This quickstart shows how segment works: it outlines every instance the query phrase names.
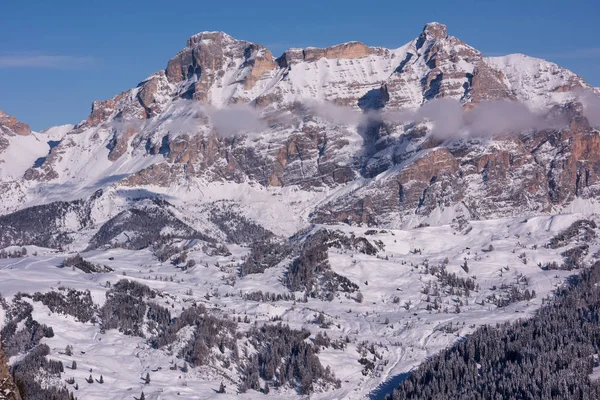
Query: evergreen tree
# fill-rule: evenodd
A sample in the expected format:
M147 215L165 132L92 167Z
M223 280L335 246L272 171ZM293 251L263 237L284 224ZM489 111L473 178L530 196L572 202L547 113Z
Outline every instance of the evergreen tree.
M514 322L482 327L450 348L430 358L408 376L393 392L392 400L441 399L471 400L492 399L527 399L534 400L557 399L583 400L600 399L600 382L590 379L594 366L593 356L598 352L597 346L600 340L600 262L596 262L590 269L569 280L570 285L556 289L554 300L546 302L533 318ZM509 297L534 297L529 291L519 292L513 287Z
M358 292L356 296L356 300L358 303L362 303L363 301L364 296L363 295L361 292Z

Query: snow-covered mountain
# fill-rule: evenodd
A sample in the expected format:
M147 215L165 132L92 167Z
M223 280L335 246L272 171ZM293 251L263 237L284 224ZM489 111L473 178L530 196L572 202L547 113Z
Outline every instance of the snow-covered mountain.
M263 46L235 39L223 32L204 32L190 37L185 48L169 61L166 68L112 99L94 102L89 118L73 127L64 126L31 136L3 134L2 175L4 212L54 200L86 198L98 189L119 190L145 188L152 192L196 192L203 203L202 188L215 182L271 188L293 188L314 199L309 222L357 222L395 227L442 222L462 213L473 219L545 212L571 204L575 200L593 198L597 190L597 161L589 157L597 143L580 102L581 92L594 90L578 76L554 64L522 55L484 58L480 52L448 34L444 25L430 22L418 38L395 50L371 47L355 41L327 48L290 49L277 59ZM432 133L431 124L393 119L394 113L419 109L437 99L455 99L467 110L484 108L500 100L523 102L531 112L559 114L566 121L562 126L542 125L504 126L493 136L487 133L465 137L459 128L441 138ZM393 118L370 118L375 110ZM499 118L512 119L514 114L504 114Z
M483 323L515 319L515 311L531 312L572 269L584 267L597 257L596 216L600 177L600 139L592 97L600 93L575 74L550 62L519 54L490 58L451 35L443 24L429 22L417 38L394 50L350 42L326 48L289 49L277 58L267 48L217 32L200 32L160 71L111 99L94 102L89 117L82 122L33 133L27 125L0 112L0 250L1 294L13 299L2 304L8 354L26 381L31 346L48 343L50 357L87 366L82 372L68 371L78 382L83 398L123 398L137 396L140 388L161 398L208 398L214 385L226 380L229 394L248 389L250 398L269 385L278 397L315 392L318 398L362 398L385 380L403 372ZM90 368L107 378L111 392L84 382ZM43 382L65 387L51 367ZM312 365L311 375L288 372L301 366ZM279 321L297 331L269 331ZM272 335L288 338L294 349L273 340ZM62 354L67 343L75 347L75 355ZM150 371L153 385L137 381ZM206 306L203 312L190 311L192 303ZM262 343L278 350L265 354ZM54 327L52 338L42 324ZM81 305L73 312L65 303ZM148 286L119 282L125 279ZM301 350L306 358L292 357Z

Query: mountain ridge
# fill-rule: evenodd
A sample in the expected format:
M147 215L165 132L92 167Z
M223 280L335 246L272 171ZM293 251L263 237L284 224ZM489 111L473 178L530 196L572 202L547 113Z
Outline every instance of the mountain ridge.
M127 398L142 392L149 398L244 397L363 399L382 396L419 364L482 326L528 318L577 269L588 269L599 257L600 139L594 89L574 73L547 61L516 55L489 58L452 35L443 24L429 23L417 37L394 51L351 42L327 48L290 49L277 59L267 48L217 32L199 33L157 73L112 98L94 102L89 117L82 122L23 135L0 129L0 192L0 309L3 347L17 387L33 398L69 398L71 390L88 399ZM600 372L590 366L580 376Z
M1 184L9 196L23 199L5 203L5 212L65 196L71 199L89 196L98 189L146 187L155 192L159 188L179 187L202 188L209 182L256 183L267 188L297 187L302 191L327 192L326 197L313 205L306 222L339 222L397 226L435 222L432 213L449 214L437 223L448 223L458 215L480 218L543 212L570 204L576 197L594 198L568 183L573 176L585 176L586 190L595 194L597 160L589 160L583 168L575 160L557 185L550 177L558 167L540 162L541 157L526 156L553 135L566 135L581 142L580 147L596 146L594 128L584 122L586 110L580 103L580 93L596 91L579 76L552 63L522 55L483 57L480 52L448 34L445 24L428 23L418 37L395 50L367 46L359 42L348 42L324 48L289 49L277 58L263 45L236 39L223 32L201 32L188 38L185 48L168 61L166 68L148 77L138 85L110 99L94 101L89 118L71 128L54 129L57 144L36 150L35 165L6 174L0 163ZM442 138L435 135L435 126L447 123L430 116L419 121L384 119L442 104L441 100L456 101L465 112L461 119L475 115L470 110L499 102L522 103L534 112L546 115L551 112L569 120L570 126L551 129L532 126L504 128L524 131L482 139L466 138L456 131ZM517 166L505 161L516 158L526 158L519 168L538 170L528 184L534 197L512 199L507 178ZM475 205L494 192L507 206ZM562 157L573 152L554 148L552 157ZM552 194L562 184L564 195ZM491 167L489 152L496 161L498 167ZM515 119L507 111L499 119ZM370 193L379 193L374 204ZM501 176L502 180L490 180L489 176ZM477 181L467 184L464 177Z

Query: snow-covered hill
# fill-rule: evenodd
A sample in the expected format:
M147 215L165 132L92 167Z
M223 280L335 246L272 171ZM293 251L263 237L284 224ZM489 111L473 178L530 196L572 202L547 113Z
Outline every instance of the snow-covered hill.
M222 32L200 32L160 71L113 98L93 103L90 117L79 123L32 133L27 125L0 112L0 266L4 348L20 380L34 393L41 390L34 382L74 391L81 398L138 398L143 389L146 398L207 398L241 394L256 398L268 386L271 396L292 398L312 392L314 398L365 398L387 379L405 372L482 324L511 320L531 313L574 269L588 267L600 251L596 228L600 182L600 138L595 116L599 91L575 74L552 63L522 55L489 57L449 34L443 24L429 22L417 38L394 50L350 42L327 48L290 49L277 58L264 46L236 39ZM215 394L223 381L227 394ZM63 371L49 360L62 360ZM63 368L76 362L77 369Z
M105 315L100 311L100 320L83 322L34 298L21 297L33 306L32 319L52 327L54 335L41 341L50 347L49 359L62 361L66 368L60 381L50 377L50 382L61 383L73 376L79 388L75 393L81 399L119 399L137 397L143 390L147 398L224 398L214 392L223 381L231 398L235 397L247 363L246 355L257 351L251 337L242 336L256 325L284 323L295 329L309 329L308 341L319 349L318 356L324 367L329 366L342 385L338 388L315 385L313 398L362 399L387 379L404 372L482 324L513 320L530 314L573 271L545 269L554 262L560 265L566 262L565 251L586 244L585 254L576 262L578 266L588 265L600 248L595 229L577 222L581 215L558 216L473 222L465 235L450 226L421 228L410 230L378 230L341 226L316 226L296 240L303 242L323 229L337 233L337 238L354 237L366 239L377 252L371 255L364 247L349 247L332 242L326 252L331 271L346 278L352 285L313 298L310 294L324 290L318 282L306 298L301 291L290 292L284 278L290 256L262 272L239 276L239 262L250 257L248 248L230 245L228 253L212 254L190 240L180 241L177 246L190 246L186 257L196 261L189 269L158 260L151 250L118 249L88 251L80 254L89 262L110 267L113 272L87 273L77 268L60 267L67 254L44 248L27 246L27 257L0 260L0 291L8 301L18 293L54 292L66 294L66 288L90 292L92 301L100 307L106 304L107 294L119 280L125 279L147 285L160 294L146 301L168 307L172 318L196 304L205 306L211 315L237 322L239 356L209 348L209 356L186 372L168 368L191 360L178 353L188 340L184 334L173 347L153 348L152 315L141 309L143 334L137 335L102 328ZM292 386L275 387L271 381L271 394L279 398L294 398L298 395ZM84 382L90 374L96 379L103 375L104 384ZM250 398L264 395L250 389L244 396ZM142 381L148 372L152 381L148 385ZM72 354L64 354L67 345L72 346ZM68 369L74 360L78 370ZM260 384L264 388L265 379L261 373ZM65 387L73 392L74 383ZM11 344L4 351L14 351Z

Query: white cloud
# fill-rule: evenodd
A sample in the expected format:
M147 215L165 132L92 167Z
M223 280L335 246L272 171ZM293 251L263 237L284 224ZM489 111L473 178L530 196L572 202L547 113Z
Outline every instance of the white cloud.
M547 58L566 59L591 59L600 58L600 46L595 48L586 48L576 49L568 51L561 53L549 54Z
M358 125L365 121L368 115L358 110L342 106L327 102L322 102L307 99L303 101L304 105L311 114L329 121L330 122L341 125Z
M57 69L77 69L90 67L94 61L93 57L85 56L55 55L36 54L0 54L0 68L34 68Z
M525 105L519 102L503 101L481 102L471 109L465 109L459 101L451 99L435 99L414 110L386 111L372 111L365 113L358 110L329 103L306 100L303 104L309 114L323 119L333 124L340 125L360 126L376 119L385 123L397 123L401 124L428 121L432 123L432 134L438 138L485 137L507 134L514 134L536 129L562 129L568 124L561 116L553 117L545 113L539 113L531 110ZM267 127L261 112L247 105L236 105L230 107L219 109L204 106L202 111L208 115L215 130L222 136L232 136L242 133L259 132ZM598 109L597 96L587 98L588 115ZM283 115L275 115L270 118L283 123L292 123L285 119Z
M471 108L465 109L459 101L451 99L435 99L414 110L380 111L371 111L365 114L360 110L312 100L302 101L303 111L308 115L323 119L334 125L363 126L372 121L380 121L393 124L405 124L415 122L430 122L432 126L431 134L442 139L473 137L490 137L498 135L516 134L532 130L549 129L562 129L569 124L564 116L530 110L525 104L509 101L493 101L480 103ZM296 119L287 113L275 112L268 115L247 104L238 104L220 108L208 105L203 105L195 101L183 99L175 102L158 120L140 120L113 122L112 126L119 132L132 128L143 130L148 129L153 130L159 126L171 135L183 133L193 134L211 129L220 136L229 137L240 135L255 135L269 128L270 123L276 123L287 127L296 123ZM584 113L592 125L600 127L600 97L590 91L581 91L578 96L584 107Z
M596 128L600 128L600 96L595 94L590 91L585 91L581 97L582 102L584 107L584 115L589 120L590 125Z
M254 108L244 104L241 104L219 109L211 107L205 107L205 111L208 115L214 128L220 136L228 137L237 135L241 133L253 133L262 131L267 127L261 116L260 112Z

